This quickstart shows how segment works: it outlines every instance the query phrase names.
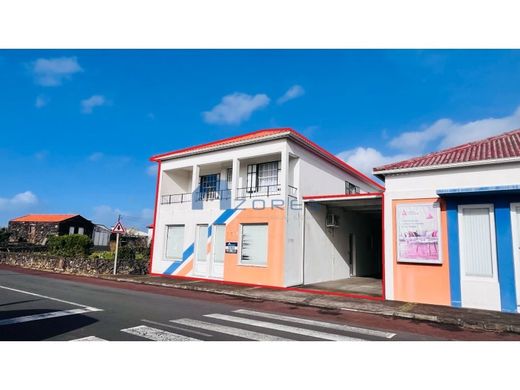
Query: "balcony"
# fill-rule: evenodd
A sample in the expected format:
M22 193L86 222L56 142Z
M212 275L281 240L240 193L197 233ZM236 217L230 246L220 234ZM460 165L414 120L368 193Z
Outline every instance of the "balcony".
M161 198L161 204L165 205L170 204L200 202L219 200L227 200L231 199L231 189L226 189L224 190L208 191L189 193L172 194L162 195ZM254 188L249 187L237 188L235 200L240 200L253 198L272 197L282 195L282 189L281 185L267 185L265 186L258 186ZM296 187L288 185L287 196L297 199L298 191Z
M170 194L161 196L161 204L189 203L195 201L199 202L202 201L225 200L231 198L231 190L225 189L226 190L208 191L190 193Z

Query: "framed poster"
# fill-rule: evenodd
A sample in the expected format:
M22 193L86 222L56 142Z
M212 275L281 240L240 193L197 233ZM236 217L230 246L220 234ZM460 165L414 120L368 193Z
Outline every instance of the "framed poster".
M434 264L442 264L440 245L440 206L438 202L432 202L430 203L402 203L397 205L396 209L397 249L397 261L400 262Z

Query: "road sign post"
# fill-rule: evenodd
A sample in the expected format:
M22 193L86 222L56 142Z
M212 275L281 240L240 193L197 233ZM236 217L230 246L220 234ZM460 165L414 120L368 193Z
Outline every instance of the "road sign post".
M120 217L117 222L116 225L112 228L112 232L117 234L116 235L116 241L115 254L114 261L113 274L116 275L117 271L117 266L118 254L119 246L120 234L124 234L125 230L123 226L120 221Z

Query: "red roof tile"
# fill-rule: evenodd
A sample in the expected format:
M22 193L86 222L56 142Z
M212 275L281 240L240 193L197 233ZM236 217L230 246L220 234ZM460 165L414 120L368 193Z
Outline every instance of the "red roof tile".
M294 132L294 130L287 128L275 128L271 129L264 129L241 135L227 138L191 147L181 149L153 156L150 160L155 161L163 158L174 157L177 155L192 152L201 152L215 148L223 147L229 145L229 146L246 141L250 141L281 134Z
M451 164L463 164L463 163L514 158L520 158L520 129L512 131L488 138L468 143L422 156L374 168L375 173L385 173L383 171L411 169L425 167L441 166Z
M69 219L78 215L79 214L31 214L10 220L13 222L61 222L65 220Z
M180 156L189 155L193 153L202 153L227 147L232 147L238 144L257 141L274 139L277 136L290 138L310 150L315 154L344 170L354 175L366 183L369 183L379 189L384 190L383 186L373 180L352 167L342 160L333 155L298 132L290 128L274 128L270 129L264 129L245 134L216 141L153 156L149 159L152 161L160 161L164 159L173 158Z

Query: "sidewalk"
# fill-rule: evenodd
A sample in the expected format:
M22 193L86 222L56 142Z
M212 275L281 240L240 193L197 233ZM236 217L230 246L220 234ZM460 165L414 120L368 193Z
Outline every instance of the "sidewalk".
M144 275L135 276L129 275L120 276L100 275L100 278L125 282L145 284L189 290L244 297L252 299L273 301L331 309L360 312L388 316L453 325L465 328L491 331L520 333L520 314L505 313L483 310L455 308L443 306L411 303L396 301L377 301L365 299L344 297L292 290L287 290L253 286L247 286L197 280L175 279Z

